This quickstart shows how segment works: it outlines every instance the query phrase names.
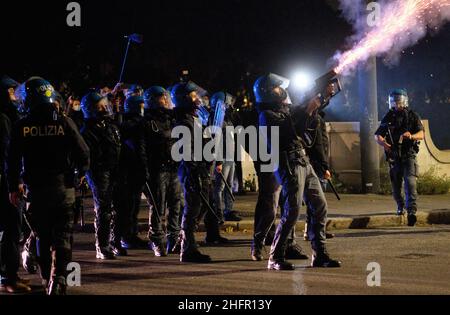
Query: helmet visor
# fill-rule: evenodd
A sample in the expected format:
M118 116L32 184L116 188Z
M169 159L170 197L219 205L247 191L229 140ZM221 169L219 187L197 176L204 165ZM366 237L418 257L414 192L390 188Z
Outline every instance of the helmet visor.
M14 91L14 95L16 96L17 101L21 103L22 105L25 101L25 98L27 94L26 95L25 88L25 83L21 83L23 84L18 85Z
M282 102L286 104L292 104L292 103L288 90L287 90L290 84L290 80L286 78L276 74L271 73L270 75L275 82L277 82L277 87L279 87L279 91L274 92L280 94L278 95L282 96L283 100Z
M202 98L207 95L208 95L208 92L203 88L197 84L189 80L188 85L194 88L198 96L200 96L200 98Z
M408 97L404 95L391 95L389 98L389 105L390 109L395 108L403 108L408 107Z
M270 76L272 76L277 82L278 80L277 85L284 89L286 89L288 88L290 84L290 80L286 78L276 74L271 73Z

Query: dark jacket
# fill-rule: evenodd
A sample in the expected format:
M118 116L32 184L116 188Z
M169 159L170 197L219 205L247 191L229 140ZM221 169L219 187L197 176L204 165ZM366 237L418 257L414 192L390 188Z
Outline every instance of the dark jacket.
M80 135L76 126L72 120L65 116L61 115L55 120L49 115L44 114L42 115L31 114L15 123L12 129L11 137L7 160L7 170L8 182L10 191L16 190L21 177L27 185L34 186L40 186L48 184L55 184L55 179L59 184L62 177L66 187L73 187L73 175L75 167L81 172L85 172L89 166L89 149L82 137ZM23 168L23 174L21 174Z
M88 146L89 145L91 162L90 169L93 173L104 171L116 171L118 167L119 163L121 144L119 129L115 123L109 117L104 119L90 119L86 121L81 133Z
M326 124L324 120L318 112L313 113L311 116L307 114L304 107L297 107L292 109L297 132L301 137L305 146L306 152L315 171L319 177L323 177L326 170L329 170L329 166L327 154L328 142L328 138L326 132Z
M74 122L77 126L79 130L83 130L82 129L84 125L84 117L82 111L71 111L68 115Z
M394 144L394 148L395 150L402 134L408 131L412 134L414 134L424 129L419 115L410 109L405 109L402 113L392 109L384 116L379 127L374 134L384 137L389 144ZM416 156L419 151L419 141L412 141L405 138L401 146L401 156L406 158ZM389 130L391 131L392 141L388 131Z
M123 123L120 127L121 141L122 143L120 155L120 172L121 178L126 181L132 181L139 185L143 185L148 177L148 171L147 150L145 138L146 128L147 123L145 119L138 115L125 115Z
M195 156L194 147L195 149L194 141L195 143L194 129L198 128L202 128L201 130L197 129L196 133L200 132L203 133L204 129L198 117L194 114L187 112L183 110L176 110L176 116L177 126L183 126L188 128L191 134L190 145L190 160L181 160L181 168L188 172L189 174L198 175L205 178L210 176L212 162L205 160L203 154L203 149L206 143L212 139L207 137L202 137L202 156Z
M294 152L303 150L304 148L301 138L297 135L296 124L291 114L288 106L278 106L270 104L259 104L258 108L259 114L259 127L267 126L267 139L269 148L271 148L271 127L279 127L279 149L280 153L285 152Z
M160 171L176 171L178 166L172 158L171 151L176 139L171 138L172 129L176 126L175 114L173 110L160 108L156 109L150 109L146 118L146 139L148 163L148 167L151 174Z

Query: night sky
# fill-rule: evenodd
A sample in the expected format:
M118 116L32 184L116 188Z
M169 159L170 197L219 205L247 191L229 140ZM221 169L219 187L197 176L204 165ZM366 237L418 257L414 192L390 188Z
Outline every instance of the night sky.
M329 70L327 62L337 49L346 49L345 38L352 34L352 28L341 15L335 1L305 0L278 1L232 0L150 1L79 1L82 9L82 27L68 27L66 6L69 0L24 2L20 1L3 2L0 14L1 50L0 73L6 73L20 82L32 75L41 75L56 85L67 80L80 95L89 87L115 84L118 79L126 42L124 35L136 32L144 35L144 44L131 46L124 81L131 83L139 82L145 86L156 84L167 86L177 81L183 69L189 70L191 79L212 92L221 88L233 92L243 87L249 88L258 76L270 71L290 78L296 69L306 68L317 76ZM450 149L450 138L448 124L450 120L450 26L446 25L437 35L426 37L417 45L406 50L399 65L387 68L379 59L378 74L380 116L386 111L386 94L393 87L406 87L410 92L412 106L425 118L430 119L434 140L439 147ZM352 97L356 81L349 79L343 94L330 109L330 120L359 120L353 107L357 100Z

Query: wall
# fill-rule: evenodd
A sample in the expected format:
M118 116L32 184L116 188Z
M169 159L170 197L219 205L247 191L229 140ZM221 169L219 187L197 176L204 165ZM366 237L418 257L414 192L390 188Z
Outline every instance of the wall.
M335 172L339 174L339 179L348 186L361 187L361 169L359 127L359 122L331 122L327 124L327 130L329 137L329 154L330 166ZM434 145L430 131L428 120L424 120L423 123L425 130L425 140L421 142L418 158L418 162L421 174L431 167L436 167L437 173L441 176L445 175L450 176L450 150L440 150ZM251 159L247 155L247 159L243 163L243 168L244 178L252 178L255 174ZM380 161L384 161L384 153L380 146L379 152Z
M360 147L359 132L359 122L352 122L340 123L332 122L327 124L327 130L329 135L330 155L330 165L339 175L339 179L348 185L360 187L361 177ZM422 173L428 170L432 167L436 168L437 174L441 176L445 175L450 176L450 150L439 150L433 143L428 120L424 120L423 123L425 130L425 140L420 142L420 151L418 155L418 161L420 172ZM384 153L381 147L379 149L380 161L384 161Z

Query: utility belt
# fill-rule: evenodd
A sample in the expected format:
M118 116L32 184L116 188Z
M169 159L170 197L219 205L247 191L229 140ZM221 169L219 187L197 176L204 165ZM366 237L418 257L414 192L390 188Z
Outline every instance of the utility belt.
M391 165L397 164L401 164L406 162L410 160L415 160L417 157L417 153L409 152L405 154L402 154L401 156L390 154L386 154L386 161Z
M285 151L281 151L280 155L283 160L283 158L285 159L291 163L298 163L302 164L303 162L308 163L309 161L309 159L304 148L300 150Z
M302 165L300 166L305 167L309 164L309 159L304 149L300 149L302 150L282 151L280 153L280 167L283 168L287 168L291 174L292 168L298 165Z

